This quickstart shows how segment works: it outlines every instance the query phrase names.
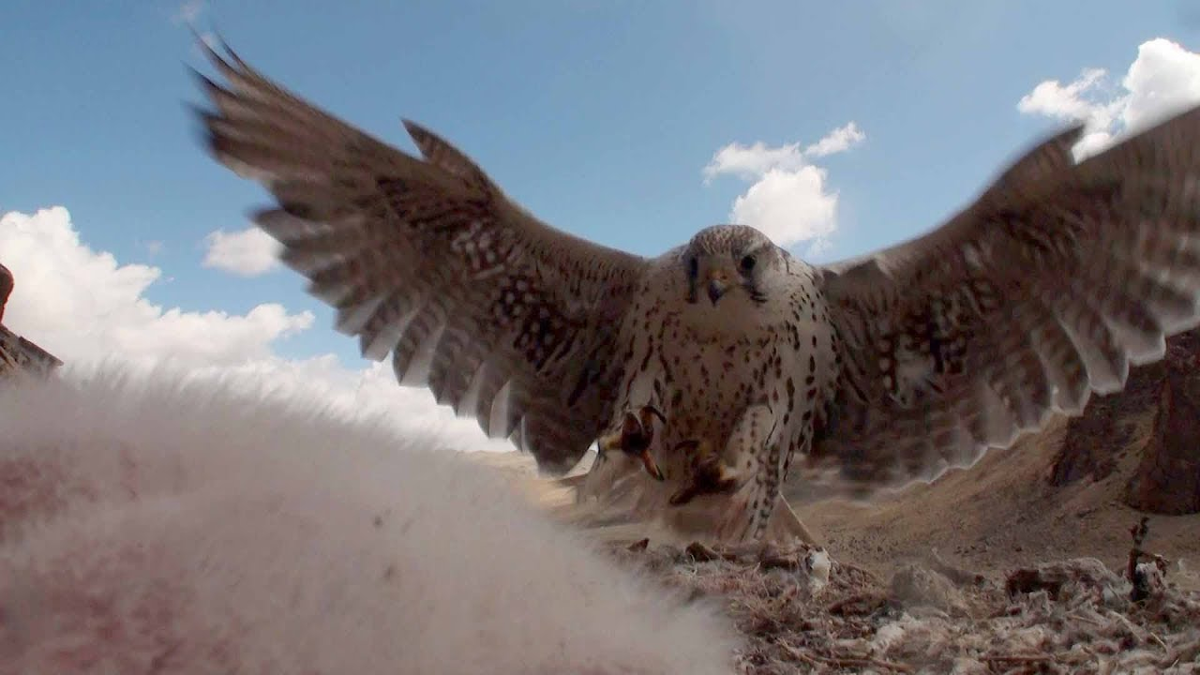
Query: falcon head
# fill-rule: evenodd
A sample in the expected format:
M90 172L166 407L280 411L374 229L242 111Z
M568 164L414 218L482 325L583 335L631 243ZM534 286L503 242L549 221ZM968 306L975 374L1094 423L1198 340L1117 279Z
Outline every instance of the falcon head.
M772 289L782 282L785 269L783 252L766 235L754 228L743 225L719 225L704 229L694 236L682 252L682 260L687 278L687 302L726 306L734 302L760 307L769 303Z

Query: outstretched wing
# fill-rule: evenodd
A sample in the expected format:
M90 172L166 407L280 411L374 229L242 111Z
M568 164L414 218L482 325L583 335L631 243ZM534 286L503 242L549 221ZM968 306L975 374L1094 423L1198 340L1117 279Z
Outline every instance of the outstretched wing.
M378 361L392 353L395 372L402 385L428 385L438 401L476 419L489 436L506 437L534 454L541 470L557 474L575 465L606 421L620 367L613 349L613 328L623 314L647 263L641 258L578 239L543 224L507 198L471 160L436 135L410 122L404 122L425 160L414 158L323 112L259 74L226 48L227 58L206 47L206 53L229 84L223 87L198 74L215 111L200 111L212 155L239 175L259 181L273 194L279 206L256 212L254 221L283 244L282 262L310 278L309 291L337 309L337 330L359 337L363 355Z
M1020 432L1041 427L1051 411L1080 413L1092 391L1111 392L1123 388L1130 365L1158 359L1164 353L1164 337L1197 325L1200 288L1200 111L1197 107L1081 162L1074 163L1070 149L1082 134L1078 126L1046 140L1014 164L969 207L936 230L915 240L824 270L823 287L842 346L843 386L815 456L834 459L859 495L879 486L898 486L916 479L932 480L946 468L973 464L988 447L1008 447Z

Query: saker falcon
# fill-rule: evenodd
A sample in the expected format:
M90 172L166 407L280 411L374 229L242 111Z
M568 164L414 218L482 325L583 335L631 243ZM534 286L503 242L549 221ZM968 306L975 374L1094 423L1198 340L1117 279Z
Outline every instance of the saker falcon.
M688 242L651 259L594 244L544 224L512 200L468 157L426 128L404 121L422 157L413 157L316 108L260 74L224 46L225 56L203 47L227 85L197 75L214 108L200 113L208 149L226 167L267 187L277 204L254 213L253 221L282 244L281 260L310 279L309 291L337 309L336 329L358 337L365 357L391 360L401 384L428 386L438 402L476 419L485 432L531 452L542 472L559 476L574 466L598 437L623 429L621 448L674 488L692 489L695 447L713 447L724 467L711 534L724 542L759 539L781 502L780 489L795 455L836 464L841 480L860 494L934 477L949 467L972 465L988 447L1008 447L1019 433L1041 427L1051 412L1079 413L1092 393L1122 389L1130 365L1162 357L1165 337L1197 324L1200 268L1200 108L1190 109L1078 163L1070 153L1083 128L1076 125L1040 143L1003 172L973 203L927 234L852 261L819 267L800 261L750 226L722 225L701 230Z

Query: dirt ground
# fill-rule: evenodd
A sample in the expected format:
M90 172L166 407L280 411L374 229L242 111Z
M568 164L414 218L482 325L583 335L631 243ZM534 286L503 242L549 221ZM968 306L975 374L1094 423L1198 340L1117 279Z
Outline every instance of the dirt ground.
M988 452L973 468L948 472L932 484L917 485L866 504L834 500L804 501L803 486L791 484L786 491L797 512L824 546L824 550L801 547L785 551L728 552L661 541L606 540L604 546L623 562L723 607L747 640L737 657L740 672L757 674L807 672L1036 673L1200 673L1200 516L1150 516L1141 549L1160 559L1141 558L1136 594L1126 572L1133 541L1130 530L1144 516L1119 501L1151 422L1149 415L1134 421L1129 447L1117 454L1118 468L1100 482L1087 479L1057 489L1046 481L1066 429L1065 419L1054 420L1042 434L1027 437L1008 450ZM535 478L530 458L508 453L480 458L504 471L537 502L549 506L569 498L569 493Z
M945 560L986 573L1052 560L1085 556L1097 558L1113 569L1124 564L1130 548L1129 528L1144 515L1120 503L1122 491L1138 460L1136 449L1143 442L1151 421L1149 414L1137 421L1130 445L1118 454L1118 468L1102 481L1083 480L1065 487L1051 487L1046 480L1066 429L1065 419L1056 419L1042 434L1025 438L1007 451L989 451L973 468L948 472L930 485L917 485L866 506L831 500L802 504L798 488L792 486L789 497L801 517L827 546L834 557L885 575L902 563L926 558L935 548ZM1150 534L1144 546L1174 562L1174 580L1189 589L1200 589L1200 515L1150 517Z

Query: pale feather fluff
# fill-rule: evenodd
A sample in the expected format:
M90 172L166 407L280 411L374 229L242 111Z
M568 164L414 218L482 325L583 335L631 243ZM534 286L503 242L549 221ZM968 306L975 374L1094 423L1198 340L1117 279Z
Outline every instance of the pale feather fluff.
M166 368L140 374L111 363L88 376L68 371L63 378L0 387L0 673L359 673L730 673L733 632L709 607L691 606L602 559L583 539L551 523L512 492L494 472L439 445L435 438L400 438L371 423L353 424L317 409L313 398L232 392L224 382L191 378Z

